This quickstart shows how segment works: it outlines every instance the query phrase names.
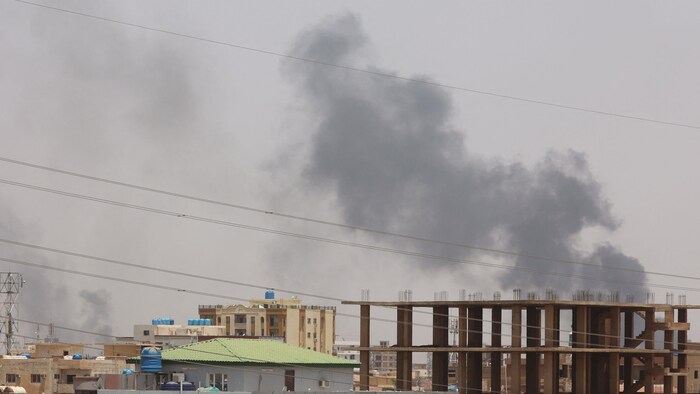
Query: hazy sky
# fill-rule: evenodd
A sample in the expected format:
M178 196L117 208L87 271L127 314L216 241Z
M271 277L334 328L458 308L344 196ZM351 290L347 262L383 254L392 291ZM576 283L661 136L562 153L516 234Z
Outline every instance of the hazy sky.
M9 0L1 0L0 17L0 157L252 207L451 242L505 249L532 255L700 277L698 230L700 123L700 31L698 2L615 2L534 3L386 1L382 2L52 1L52 6L206 39L470 89L695 126L681 127L552 107L354 72L68 14ZM460 289L510 297L514 287L541 292L554 287L567 299L571 289L615 290L644 299L646 287L478 267L329 244L130 209L0 183L0 238L134 263L343 299L357 299L366 287L374 300L396 299L398 291L412 288L414 299L433 299L434 292L445 291L456 300ZM28 282L21 294L21 317L119 335L130 335L132 325L167 316L180 321L196 316L198 304L225 303L261 296L264 291L145 271L0 243L0 257L228 296L206 297L7 264L10 270L22 272ZM1 162L0 179L223 221L346 241L569 274L648 283L660 302L668 291L687 294L689 303L700 303L699 292L653 288L654 283L699 288L698 281L612 271L408 241L148 193ZM338 335L355 340L358 323L352 318L338 317ZM35 326L22 324L23 335L34 335ZM330 301L304 297L306 303L337 304ZM356 308L340 308L343 313L357 314Z

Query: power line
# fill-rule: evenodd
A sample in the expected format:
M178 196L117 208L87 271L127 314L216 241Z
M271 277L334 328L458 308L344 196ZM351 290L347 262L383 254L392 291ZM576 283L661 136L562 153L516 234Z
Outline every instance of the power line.
M81 271L63 269L19 260L4 258L0 257L0 261L4 261L16 264L68 273L75 275L91 277L106 280L148 287L154 287L161 290L184 291L189 294L205 295L227 299L244 300L243 298L211 293L203 293L192 289L184 290L167 286L154 286L150 283L134 281L121 278L109 277ZM585 333L573 330L566 330L559 328L549 328L538 326L533 326L522 323L518 325L522 328L520 329L535 328L541 330L562 333ZM86 334L117 338L117 337L111 334L106 334L80 329L75 329L54 324L54 328L78 332ZM638 339L635 337L619 337L615 335L588 333L584 334L595 337L604 338ZM460 332L490 334L494 333L481 330L471 330L465 328L458 331ZM374 317L370 317L370 320L393 323L397 321L389 319ZM494 321L481 318L468 318L469 321L475 321L485 323L493 323ZM453 317L455 316L421 311L413 311L416 312L439 316ZM412 326L433 328L433 325L412 322ZM337 315L359 319L361 317L357 315L339 313L335 313ZM535 339L542 340L542 337L529 337L526 335L521 335L521 339ZM34 321L18 319L18 321L34 324L43 324ZM500 324L513 326L512 322L505 322L501 321ZM498 334L505 337L512 337L512 334L506 333ZM673 341L663 341L664 344L670 343L675 344ZM399 306L391 309L407 309ZM622 345L614 348L626 349ZM538 309L537 313L542 313ZM586 345L595 345L589 343Z
M175 287L154 285L150 283L141 282L130 280L105 276L73 270L69 270L60 268L47 266L13 259L0 258L0 260L12 263L40 268L54 270L79 275L114 281L122 282L135 285L139 285L166 290L177 291L183 291L193 294L206 295L231 299L237 299L242 300L241 298L201 292L193 290L186 290ZM618 338L618 336L602 334L588 334L597 337L613 337ZM526 324L521 324L521 329L531 327L535 327L542 331L541 326L529 326ZM490 334L481 330L469 330L467 327L466 332L475 332L483 334ZM542 340L541 336L535 337L529 337L526 335L520 338ZM553 330L560 333L568 330L544 328L545 331L549 330ZM413 326L418 326L433 327L429 325L414 323ZM393 320L377 318L370 319L394 322ZM512 334L505 333L500 333L501 336L512 337ZM619 345L612 349L630 349ZM353 315L340 314L338 315L360 318L356 315ZM490 322L484 319L469 319L484 322ZM82 333L96 334L85 330L80 330ZM70 329L62 326L55 326L60 329ZM510 323L504 322L499 323L507 325ZM401 309L400 306L395 309ZM594 343L592 347L596 347ZM623 336L622 339L627 338Z
M255 285L244 282L238 282L230 281L218 278L154 267L147 266L83 254L38 246L12 241L8 241L0 239L1 242L43 250L115 264L177 275L189 278L193 278L264 289L274 288L270 286ZM44 269L53 270L66 273L128 283L136 285L145 285L150 286L150 284L146 283L88 273L81 271L64 269L13 259L0 258L1 261L6 261L12 263ZM287 290L276 289L287 293L307 296L335 301L342 301L342 299L325 295L314 294L285 289ZM191 293L196 294L194 291L171 286L160 286L159 289L166 290ZM418 310L413 313L421 314L436 315L450 318L457 317L452 315ZM210 296L227 298L239 301L248 301L240 297L233 297L210 293L206 293ZM389 319L372 317L371 320L393 323L395 321ZM360 316L335 312L339 316L355 318L360 318ZM395 307L391 306L378 306L388 309L397 310L406 309L400 306ZM475 320L483 322L492 323L493 321L482 319L475 319L471 318L468 320ZM553 329L558 332L567 332L570 330L557 329ZM520 325L526 329L532 327L525 324ZM500 322L501 324L512 325L512 323L508 323ZM420 326L431 327L433 326L416 324ZM596 336L605 336L600 334L590 334ZM60 325L55 328L63 328ZM83 333L91 333L87 331Z
M217 282L225 284L234 285L264 290L271 289L285 293L322 299L339 302L344 300L336 297L330 297L304 292L287 289L243 282L226 279L219 277L214 277L188 272L180 271L168 268L155 267L107 258L75 252L12 240L0 238L0 242L13 245L40 250L63 254L65 255L100 261L116 265L129 267L190 278L191 279L199 279Z
M276 216L318 224L365 232L373 234L395 237L414 241L418 241L450 246L515 257L522 257L542 261L594 267L599 269L614 270L683 279L700 280L699 277L651 271L615 266L602 266L592 263L558 258L546 257L525 253L493 248L484 247L405 234L372 228L353 225L280 212L269 209L258 208L239 204L226 202L139 185L80 173L13 159L0 156L0 161L61 174L153 193L174 197L253 212L268 215Z
M483 90L468 88L424 79L400 76L386 72L317 60L280 52L271 51L238 44L201 37L124 21L114 19L23 0L14 0L19 3L92 19L141 29L208 43L266 55L354 72L380 77L416 83L458 91L516 101L581 112L658 124L693 129L700 129L698 125L667 121L588 108L562 104L541 100L504 94Z
M207 218L183 213L100 198L17 182L4 179L0 179L0 183L54 194L132 209L184 219L214 224L236 228L303 239L331 244L420 258L429 260L509 270L514 270L558 277L583 279L601 282L625 284L639 286L648 286L667 289L673 289L697 292L699 288L668 285L622 280L617 280L604 277L597 277L567 273L553 272L546 270L484 262L471 259L456 258L381 246L347 241L286 231L272 229L229 221Z

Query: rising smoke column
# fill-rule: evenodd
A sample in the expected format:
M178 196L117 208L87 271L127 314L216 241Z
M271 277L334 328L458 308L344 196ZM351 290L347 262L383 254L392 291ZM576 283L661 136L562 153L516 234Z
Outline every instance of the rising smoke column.
M310 113L313 131L308 163L303 176L313 185L333 191L347 223L460 243L504 248L526 254L595 264L586 266L522 257L513 259L518 267L555 272L564 277L511 271L483 271L485 275L498 274L503 288L550 288L569 291L576 288L608 289L636 295L639 301L645 292L646 277L644 273L604 270L605 265L644 270L639 262L607 244L599 245L592 251L577 250L574 245L584 229L598 226L614 232L618 224L599 184L589 170L585 155L576 151L550 152L533 168L478 156L466 151L463 133L450 125L453 108L451 96L442 88L416 82L379 77L302 62L288 61L283 68L297 89ZM355 65L368 41L356 16L345 15L327 19L299 36L293 47L293 55L334 64ZM422 245L421 250L463 257L473 255L469 250ZM581 279L576 276L603 277L628 283L605 283ZM452 265L440 264L446 269L457 269ZM375 67L371 69L384 73L391 73Z

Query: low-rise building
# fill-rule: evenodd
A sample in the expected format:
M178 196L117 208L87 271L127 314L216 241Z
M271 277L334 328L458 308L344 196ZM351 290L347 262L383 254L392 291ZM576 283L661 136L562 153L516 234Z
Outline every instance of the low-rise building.
M350 391L353 386L353 368L359 367L359 363L268 339L220 338L163 350L161 354L162 368L160 374L179 374L185 381L194 383L197 387L215 387L223 391L253 392L296 391ZM139 362L137 357L132 361Z
M84 376L94 376L102 374L118 374L128 367L125 358L108 358L102 357L86 359L83 355L86 348L82 345L59 343L38 343L30 346L29 356L7 356L0 359L0 385L9 386L20 386L29 394L48 394L52 393L65 394L74 394L74 378Z
M133 326L133 336L129 337L117 337L118 343L114 344L105 344L105 355L124 356L135 356L144 347L155 345L165 348L179 346L199 341L202 338L209 339L213 337L221 337L226 336L226 331L224 326L211 325L211 321L203 321L203 319L190 319L187 325L178 325L171 319L153 319L151 324L138 324Z

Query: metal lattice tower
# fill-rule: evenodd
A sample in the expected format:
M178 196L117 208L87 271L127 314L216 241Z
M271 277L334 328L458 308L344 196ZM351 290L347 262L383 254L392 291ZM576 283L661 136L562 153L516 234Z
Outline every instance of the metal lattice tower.
M24 282L22 275L18 273L8 272L4 272L0 274L0 294L3 298L2 307L0 311L0 336L5 349L5 354L10 355L16 344L15 333L18 333L18 323L17 318L18 314L17 307L17 301L20 290L23 286Z

